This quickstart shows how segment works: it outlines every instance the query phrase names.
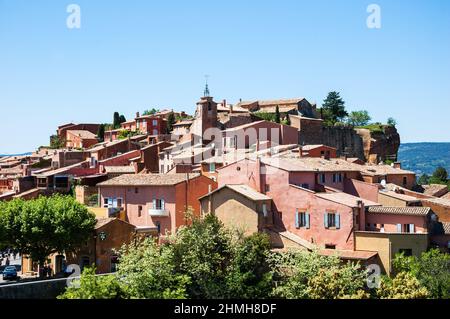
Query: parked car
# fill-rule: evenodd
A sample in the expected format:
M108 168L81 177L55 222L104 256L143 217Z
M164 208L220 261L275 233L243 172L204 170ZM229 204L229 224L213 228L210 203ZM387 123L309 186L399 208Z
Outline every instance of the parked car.
M15 267L13 266L6 266L3 272L3 280L14 280L18 278L17 273L17 271Z

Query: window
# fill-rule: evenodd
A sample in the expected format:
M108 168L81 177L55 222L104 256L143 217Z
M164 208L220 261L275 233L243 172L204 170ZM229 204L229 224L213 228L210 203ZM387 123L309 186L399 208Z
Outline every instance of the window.
M152 124L153 126L157 126L158 124L158 122L155 118L153 121L152 119Z
M339 229L340 227L340 215L336 213L325 213L324 216L324 224L325 228L332 228Z
M333 176L333 183L341 183L342 181L342 174L340 173L334 173Z
M241 169L239 166L235 169L238 171L242 170Z
M268 214L267 211L267 206L264 202L264 204L262 204L262 209L264 218L265 216L266 218Z
M136 195L137 194L139 193L139 189L136 187L134 190Z
M269 184L265 184L265 192L270 192L270 185Z
M332 244L325 244L325 249L336 249L336 245Z
M118 257L116 256L112 256L110 260L111 264L110 270L112 273L117 271Z
M296 211L295 219L296 227L297 228L306 227L308 230L310 227L310 216L308 213L304 212L299 212L297 209Z
M412 224L404 224L403 227L403 232L408 233L412 233L416 232L414 230L415 227L414 226L416 225Z
M210 163L209 166L209 172L215 172L216 167L215 169L215 163Z
M325 183L326 181L325 174L319 174L319 183Z
M153 209L158 210L164 210L165 208L165 203L163 199L153 199Z
M412 256L412 249L399 249L399 253L403 253L405 257L406 256Z
M147 122L144 120L142 123L142 127L145 128L147 127Z
M142 207L140 204L138 207L138 217L141 217L142 215Z
M158 129L153 129L153 133L151 134L155 135L158 135Z
M103 207L108 208L121 208L123 205L123 199L121 198L104 198L103 205Z
M157 221L156 220L155 225L157 228L158 236L161 232L161 225L159 221Z
M309 189L309 184L305 183L304 183L300 185L302 186L301 187L305 189Z
M406 186L407 184L407 178L405 175L403 178L403 185Z

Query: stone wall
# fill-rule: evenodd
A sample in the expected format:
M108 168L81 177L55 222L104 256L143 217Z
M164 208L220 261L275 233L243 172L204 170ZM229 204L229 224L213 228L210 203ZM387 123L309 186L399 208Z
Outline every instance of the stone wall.
M61 279L57 279L40 281L24 283L9 285L0 285L0 299L55 299L56 297L64 292L67 284L66 277Z

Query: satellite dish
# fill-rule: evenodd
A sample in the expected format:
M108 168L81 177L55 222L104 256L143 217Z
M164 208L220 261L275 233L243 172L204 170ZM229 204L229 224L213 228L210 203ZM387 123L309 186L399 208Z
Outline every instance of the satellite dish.
M380 184L382 184L380 185L384 188L386 188L386 186L387 184L385 179L383 179Z

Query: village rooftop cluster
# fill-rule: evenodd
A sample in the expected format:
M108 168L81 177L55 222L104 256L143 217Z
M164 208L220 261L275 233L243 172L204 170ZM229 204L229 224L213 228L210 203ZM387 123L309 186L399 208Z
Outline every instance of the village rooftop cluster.
M115 251L137 234L155 237L162 243L168 235L187 223L186 212L198 217L213 213L228 227L239 229L246 234L261 232L269 234L273 249L288 249L317 250L324 255L337 255L344 260L356 260L365 265L378 264L384 274L392 271L391 260L396 253L418 256L432 246L448 252L450 241L450 197L445 187L435 186L426 188L424 192L416 192L416 173L401 169L401 164L395 161L388 165L383 154L353 157L352 145L326 145L321 143L322 121L315 105L303 98L267 101L240 101L232 105L223 100L217 104L207 89L196 105L194 116L171 110L164 110L145 115L136 112L134 119L120 123L121 128L106 130L103 136L97 136L101 124L71 123L59 126L55 135L65 144L58 149L42 147L31 155L0 157L0 200L7 201L15 198L32 199L42 195L74 192L78 201L86 205L97 217L97 225L90 241L77 254L49 256L55 273L62 271L64 264L77 264L83 267L95 263L97 273L108 273L115 270L117 259ZM22 274L39 272L38 265L28 258L22 258ZM268 121L258 117L260 113L280 115L284 124ZM172 117L178 120L169 126Z

